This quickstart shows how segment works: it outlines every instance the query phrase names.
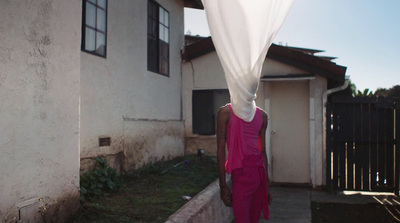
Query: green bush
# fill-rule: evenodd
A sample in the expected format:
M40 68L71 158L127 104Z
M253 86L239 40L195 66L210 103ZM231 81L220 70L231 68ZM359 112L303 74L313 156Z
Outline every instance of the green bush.
M96 165L94 169L83 174L80 178L80 187L81 201L90 200L90 198L99 196L103 196L106 194L116 191L120 188L122 183L122 179L119 173L114 169L108 166L103 158L96 158Z

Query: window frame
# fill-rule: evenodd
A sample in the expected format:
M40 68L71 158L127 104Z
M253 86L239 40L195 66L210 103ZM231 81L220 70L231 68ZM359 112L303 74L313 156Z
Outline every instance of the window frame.
M158 3L152 0L148 0L147 17L147 70L168 77L170 76L170 12ZM168 32L167 35L164 35L164 40L160 39L161 27ZM167 17L163 13L164 16L162 22L160 18L160 13L161 9L165 13L167 13ZM167 68L163 70L163 63ZM166 23L165 21L164 18L168 18ZM156 13L152 13L154 9ZM167 38L167 42L163 41ZM161 53L166 51L166 53Z
M98 0L93 0L96 2L94 3L93 4L92 0L83 0L82 3L82 32L81 37L82 35L81 46L81 51L97 56L105 58L107 57L107 41L108 19L108 0L104 0L105 2L105 8L104 8L100 6L99 7ZM93 5L95 8L95 27L93 27L87 24L86 18L87 10L86 5L87 3ZM95 32L94 37L95 50L91 51L86 49L86 28L88 28L94 31ZM103 10L105 13L105 30L103 31L98 29L97 19L97 15L98 9ZM97 39L97 34L99 33L104 35L104 54L103 54L96 52L96 46L98 42Z

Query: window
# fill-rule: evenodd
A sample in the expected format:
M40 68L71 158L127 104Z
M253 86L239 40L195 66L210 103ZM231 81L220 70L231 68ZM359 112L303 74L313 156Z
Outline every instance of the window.
M169 76L169 12L162 8L159 4L155 2L150 0L148 3L148 70L154 72L159 73L166 76Z
M203 135L214 135L216 132L216 116L219 108L225 104L229 103L230 99L229 90L194 90L192 98L192 107L193 133Z
M106 57L106 51L107 29L107 0L83 0L83 5L82 28L82 40L81 47L83 51L96 55L103 57Z

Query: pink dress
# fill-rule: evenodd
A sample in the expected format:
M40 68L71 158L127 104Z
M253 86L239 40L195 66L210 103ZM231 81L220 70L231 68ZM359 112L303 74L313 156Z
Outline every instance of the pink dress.
M263 122L261 110L258 108L252 121L246 122L235 115L229 103L230 113L230 118L227 127L227 132L226 141L229 152L225 167L228 174L232 174L233 192L232 196L235 222L240 223L247 223L258 222L262 210L263 212L263 217L268 220L269 212L268 207L266 171L263 160L259 138L259 132L261 129Z
M225 165L226 170L229 175L234 169L242 167L242 161L245 156L253 155L257 155L261 154L261 147L259 143L258 135L263 123L261 111L257 108L255 116L251 122L247 122L241 119L235 115L230 104L228 104L230 111L230 117L229 122L227 126L227 132L226 141L229 153L228 155L228 159Z

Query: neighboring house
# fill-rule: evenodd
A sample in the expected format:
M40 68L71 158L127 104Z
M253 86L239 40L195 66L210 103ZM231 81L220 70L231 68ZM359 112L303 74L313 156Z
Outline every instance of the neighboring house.
M346 67L339 66L332 62L330 57L318 57L313 54L323 51L282 46L273 44L270 48L264 63L256 103L269 114L269 123L266 136L270 170L269 177L274 184L298 184L316 187L325 185L325 174L326 167L324 141L324 101L329 89L339 87L344 84ZM197 153L199 149L205 149L208 154L216 154L215 120L218 108L229 101L229 94L222 67L220 63L213 44L211 38L201 38L196 42L190 36L191 44L186 46L183 56L185 62L183 67L185 127L187 153Z
M184 152L184 126L182 112L182 87L181 50L184 44L184 26L183 11L184 7L202 8L200 0L116 1L96 0L70 1L58 0L15 1L0 1L0 140L0 222L39 222L43 221L60 222L79 208L79 169L86 170L92 166L96 157L105 157L109 164L121 171L131 171L150 162L181 156Z

